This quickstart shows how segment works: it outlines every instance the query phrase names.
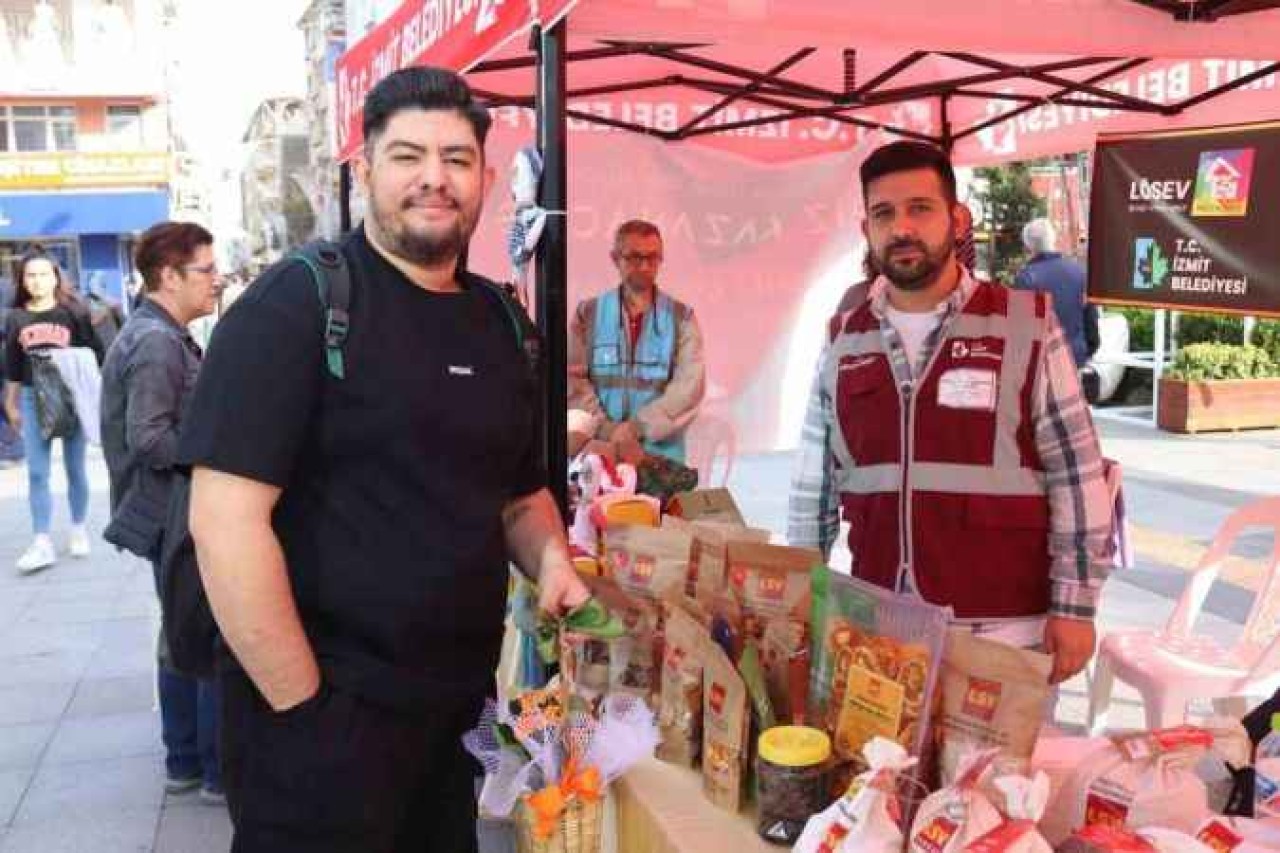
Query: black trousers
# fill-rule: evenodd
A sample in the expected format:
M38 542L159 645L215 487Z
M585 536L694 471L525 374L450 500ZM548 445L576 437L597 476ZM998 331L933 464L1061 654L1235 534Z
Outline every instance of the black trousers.
M282 714L274 712L243 673L220 674L222 771L234 832L231 853L473 853L477 850L474 778L479 768L463 749L459 737L476 722L481 702L428 716L408 716L366 703L355 696L326 686L312 699Z

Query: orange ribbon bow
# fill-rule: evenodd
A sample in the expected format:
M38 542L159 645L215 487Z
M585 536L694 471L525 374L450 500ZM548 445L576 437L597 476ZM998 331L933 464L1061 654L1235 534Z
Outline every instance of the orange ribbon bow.
M534 836L541 841L545 841L555 833L561 817L569 805L576 799L589 803L600 799L603 793L603 783L596 767L589 767L579 773L575 762L570 761L566 766L560 782L526 796L525 803L534 816Z

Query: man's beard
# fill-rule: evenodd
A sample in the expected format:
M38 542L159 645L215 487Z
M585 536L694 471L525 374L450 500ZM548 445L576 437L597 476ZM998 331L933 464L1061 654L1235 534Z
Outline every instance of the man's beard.
M373 217L388 251L412 263L423 266L436 266L458 259L465 249L469 233L463 216L459 216L453 224L442 232L425 233L413 230L402 222L397 222L374 206Z
M927 289L937 280L954 250L954 239L949 233L945 241L936 251L931 252L926 244L921 241L908 239L895 241L887 246L883 252L870 254L874 269L885 276L892 284L902 290L913 292ZM895 264L891 259L893 252L904 247L916 250L922 258L910 268L904 269Z

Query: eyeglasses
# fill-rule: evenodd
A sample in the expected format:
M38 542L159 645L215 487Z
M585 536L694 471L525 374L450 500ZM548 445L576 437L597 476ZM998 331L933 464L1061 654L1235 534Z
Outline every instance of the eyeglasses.
M647 264L656 266L662 263L664 256L660 253L626 253L618 256L623 262L631 266L639 266Z
M182 266L185 271L197 272L206 275L217 275L218 269L216 262L203 265L196 265L190 264Z

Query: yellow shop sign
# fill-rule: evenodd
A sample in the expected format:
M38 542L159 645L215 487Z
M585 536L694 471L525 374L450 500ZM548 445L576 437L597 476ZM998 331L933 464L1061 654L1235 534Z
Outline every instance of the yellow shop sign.
M23 153L0 155L0 190L70 188L167 184L169 180L169 155L162 153Z

